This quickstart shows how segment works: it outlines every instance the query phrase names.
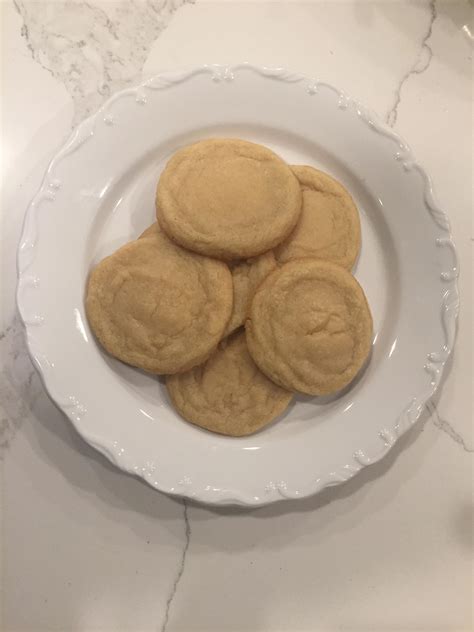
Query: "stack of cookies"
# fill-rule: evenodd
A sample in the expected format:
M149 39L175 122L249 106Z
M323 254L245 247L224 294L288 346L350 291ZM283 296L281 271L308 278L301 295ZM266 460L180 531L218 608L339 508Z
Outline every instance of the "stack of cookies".
M364 292L350 272L360 250L360 223L357 209L348 191L330 176L311 167L291 167L266 147L233 138L200 141L175 153L159 179L156 198L157 221L139 237L100 262L89 276L86 301L87 317L98 341L109 353L124 362L156 374L165 374L170 399L184 419L209 430L234 437L254 433L285 411L295 391L311 395L329 395L347 386L363 366L371 348L372 319Z

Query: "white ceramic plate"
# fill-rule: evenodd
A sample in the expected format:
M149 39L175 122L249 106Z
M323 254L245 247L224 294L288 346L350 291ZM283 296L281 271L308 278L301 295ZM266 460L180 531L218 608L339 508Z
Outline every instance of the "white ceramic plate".
M287 498L304 497L349 479L365 466L379 460L418 417L424 405L440 383L443 367L454 343L458 305L456 253L450 235L448 218L434 203L430 181L399 137L359 104L331 86L281 69L257 68L244 64L235 67L205 66L177 74L163 74L113 97L98 113L81 124L50 165L41 188L28 209L18 256L19 277L18 304L25 325L30 352L54 401L65 412L83 438L124 470L142 477L158 490L216 504L260 505ZM108 357L95 342L84 314L84 289L89 270L100 259L139 234L154 220L154 188L160 172L172 153L185 144L211 136L234 136L266 144L290 163L315 165L335 176L350 190L361 212L362 249L355 273L365 290L373 312L375 330L371 363L355 385L333 400L299 397L282 418L253 437L235 439L212 434L184 422L171 408L162 381Z

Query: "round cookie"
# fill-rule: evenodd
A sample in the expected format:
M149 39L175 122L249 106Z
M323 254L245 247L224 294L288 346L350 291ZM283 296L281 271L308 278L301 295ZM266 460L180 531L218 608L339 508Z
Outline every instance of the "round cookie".
M212 139L199 142L177 151L169 161L159 180L156 198L157 217L163 229L174 241L195 252L227 260L248 258L269 250L288 236L295 226L301 211L302 196L298 180L285 162L270 150L260 145L236 139Z
M303 196L302 212L296 227L286 240L276 248L275 253L278 262L283 263L293 259L305 257L314 257L334 262L350 270L359 254L361 242L361 236L359 215L356 205L347 190L338 182L327 174L307 166L295 166L291 168L300 182Z
M288 262L269 275L258 288L253 298L246 323L246 333L249 350L255 362L266 375L282 387L312 395L326 395L338 391L350 383L362 367L371 349L372 319L364 292L353 276L343 268L335 264L317 259L306 258Z
M218 433L233 436L243 436L253 433L265 426L286 409L292 398L292 394L273 383L257 368L248 351L244 332L239 332L222 343L214 354L202 365L182 374L166 377L166 383L171 400L179 413L186 419L196 425Z
M276 261L273 252L270 251L254 258L230 264L233 284L233 309L232 314L224 335L228 335L239 327L244 324L253 294L257 287L270 272L276 268Z
M98 340L110 354L127 363L153 373L162 374L188 370L206 359L221 339L232 311L233 291L230 271L224 263L186 251L175 245L156 227L148 237L130 242L102 261L94 268L89 277L86 300L86 311L89 323Z

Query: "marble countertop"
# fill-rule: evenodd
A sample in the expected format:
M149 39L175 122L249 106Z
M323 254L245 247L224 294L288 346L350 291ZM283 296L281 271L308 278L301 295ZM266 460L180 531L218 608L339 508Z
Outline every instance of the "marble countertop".
M473 19L471 2L348 1L344 2L213 2L177 0L70 1L66 3L23 0L5 0L2 4L2 147L0 379L0 447L2 470L2 556L3 630L8 631L258 632L413 631L467 632L473 627L472 479L472 73ZM15 255L25 208L38 186L47 163L72 128L114 92L160 70L211 62L230 63L243 60L270 65L283 65L333 83L372 108L407 140L433 179L438 200L449 214L461 262L461 310L457 344L440 397L430 404L417 425L382 462L367 469L350 482L309 499L255 510L211 509L168 498L114 468L81 440L48 398L29 359L14 302L16 278Z

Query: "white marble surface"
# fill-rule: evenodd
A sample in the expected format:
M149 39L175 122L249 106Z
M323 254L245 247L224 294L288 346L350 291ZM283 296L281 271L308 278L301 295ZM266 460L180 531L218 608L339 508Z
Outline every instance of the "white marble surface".
M473 564L472 553L472 243L472 2L211 2L176 0L62 1L2 1L2 147L0 379L0 445L2 469L2 557L3 629L7 631L220 631L433 631L466 632L472 629ZM229 63L243 60L285 66L329 80L371 107L407 139L432 176L439 201L449 213L461 261L461 314L457 346L442 392L413 430L384 461L345 485L311 499L252 511L213 510L173 500L120 473L80 440L46 395L28 358L14 305L15 254L25 207L39 183L46 163L72 127L115 91L157 71L204 62Z

